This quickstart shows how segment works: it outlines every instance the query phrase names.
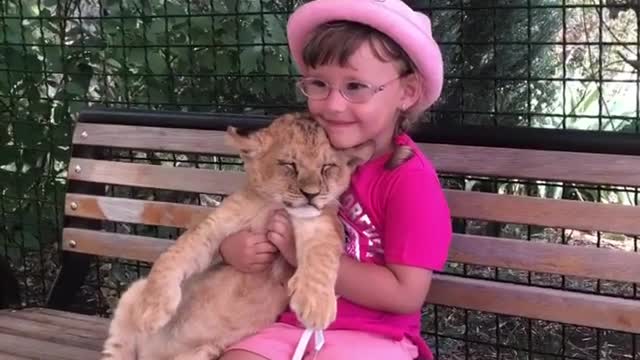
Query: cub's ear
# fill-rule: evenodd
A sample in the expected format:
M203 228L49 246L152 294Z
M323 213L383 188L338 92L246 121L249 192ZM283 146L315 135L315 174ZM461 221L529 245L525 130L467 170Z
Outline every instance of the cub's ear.
M347 164L350 168L354 169L360 165L368 161L372 158L375 151L375 142L372 140L368 140L368 141L359 145L343 150L343 152L347 157Z
M225 138L228 145L239 151L241 157L248 159L253 159L261 156L265 152L269 145L268 137L264 129L252 130L243 130L232 126L228 126Z

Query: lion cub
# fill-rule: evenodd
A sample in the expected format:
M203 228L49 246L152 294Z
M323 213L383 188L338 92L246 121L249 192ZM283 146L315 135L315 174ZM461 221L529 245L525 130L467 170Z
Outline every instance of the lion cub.
M227 140L239 153L244 162L247 182L241 189L231 194L198 225L186 232L156 260L147 278L137 280L123 294L115 311L102 354L102 359L215 359L230 344L271 324L289 304L302 323L309 328L324 329L336 318L336 296L334 291L342 245L342 228L337 216L339 195L347 188L353 169L372 156L373 147L370 143L346 150L333 149L325 133L315 120L306 114L287 114L277 118L267 127L246 135L231 127L227 130ZM292 269L281 255L268 270L256 273L242 273L220 262L218 250L221 241L230 234L246 228L264 232L270 211L284 207L291 215L296 241L298 268Z

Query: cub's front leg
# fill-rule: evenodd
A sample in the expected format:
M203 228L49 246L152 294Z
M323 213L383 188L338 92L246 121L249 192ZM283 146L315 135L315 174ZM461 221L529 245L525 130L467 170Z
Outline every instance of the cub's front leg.
M174 244L161 254L154 264L149 274L147 283L143 291L140 306L140 328L147 333L154 333L167 324L175 313L180 303L182 294L181 287L184 280L207 269L218 255L219 245L225 237L241 229L247 221L254 213L251 207L243 206L244 198L241 194L232 194L217 208L197 226L189 230L179 237Z
M337 300L335 289L343 241L341 227L338 219L333 216L322 214L319 218L307 219L293 219L298 267L289 282L288 287L291 297L289 305L306 328L325 329L335 320L337 309Z

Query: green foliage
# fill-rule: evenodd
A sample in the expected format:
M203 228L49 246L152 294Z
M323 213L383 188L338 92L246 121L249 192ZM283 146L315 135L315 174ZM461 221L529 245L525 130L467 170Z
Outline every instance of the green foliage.
M55 227L59 223L73 121L80 110L92 105L124 106L205 111L244 111L269 105L291 103L293 89L289 76L293 71L288 56L284 32L287 9L283 2L219 0L208 1L162 0L83 1L13 0L0 2L0 166L3 214L13 214L4 222L3 237L21 247L39 249L38 239L45 244L53 239L39 237L33 227Z
M450 112L470 112L465 115L464 124L476 124L510 126L527 125L526 113L543 112L546 105L556 97L556 89L552 83L526 80L552 76L562 66L553 61L557 59L552 46L534 45L529 43L553 42L562 28L561 10L556 8L543 8L501 7L493 9L486 6L498 6L500 2L492 1L476 8L456 9L440 12L434 16L435 34L440 34L440 40L448 44L442 47L447 59L447 72L452 78L447 82L441 99L442 107ZM449 113L434 120L448 126L455 118Z

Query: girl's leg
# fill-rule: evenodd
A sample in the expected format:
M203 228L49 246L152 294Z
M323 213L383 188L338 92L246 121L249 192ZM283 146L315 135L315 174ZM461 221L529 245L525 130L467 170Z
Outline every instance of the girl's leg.
M357 331L335 330L325 332L325 344L315 356L312 352L305 356L304 360L341 360L345 359L356 360L412 360L418 357L418 350L416 346L407 339L397 341L373 334Z
M374 334L359 331L337 330L324 331L325 339L325 344L316 355L313 351L313 338L305 352L304 360L412 360L418 357L418 351L416 346L406 339L397 341ZM304 329L280 323L276 323L254 335L242 340L228 348L220 360L291 360Z
M256 334L248 337L228 347L220 360L290 360L293 354L298 341L304 330L296 327L281 323L276 323L271 326L262 330Z
M269 359L249 351L243 350L231 350L225 353L224 353L220 360L269 360Z

